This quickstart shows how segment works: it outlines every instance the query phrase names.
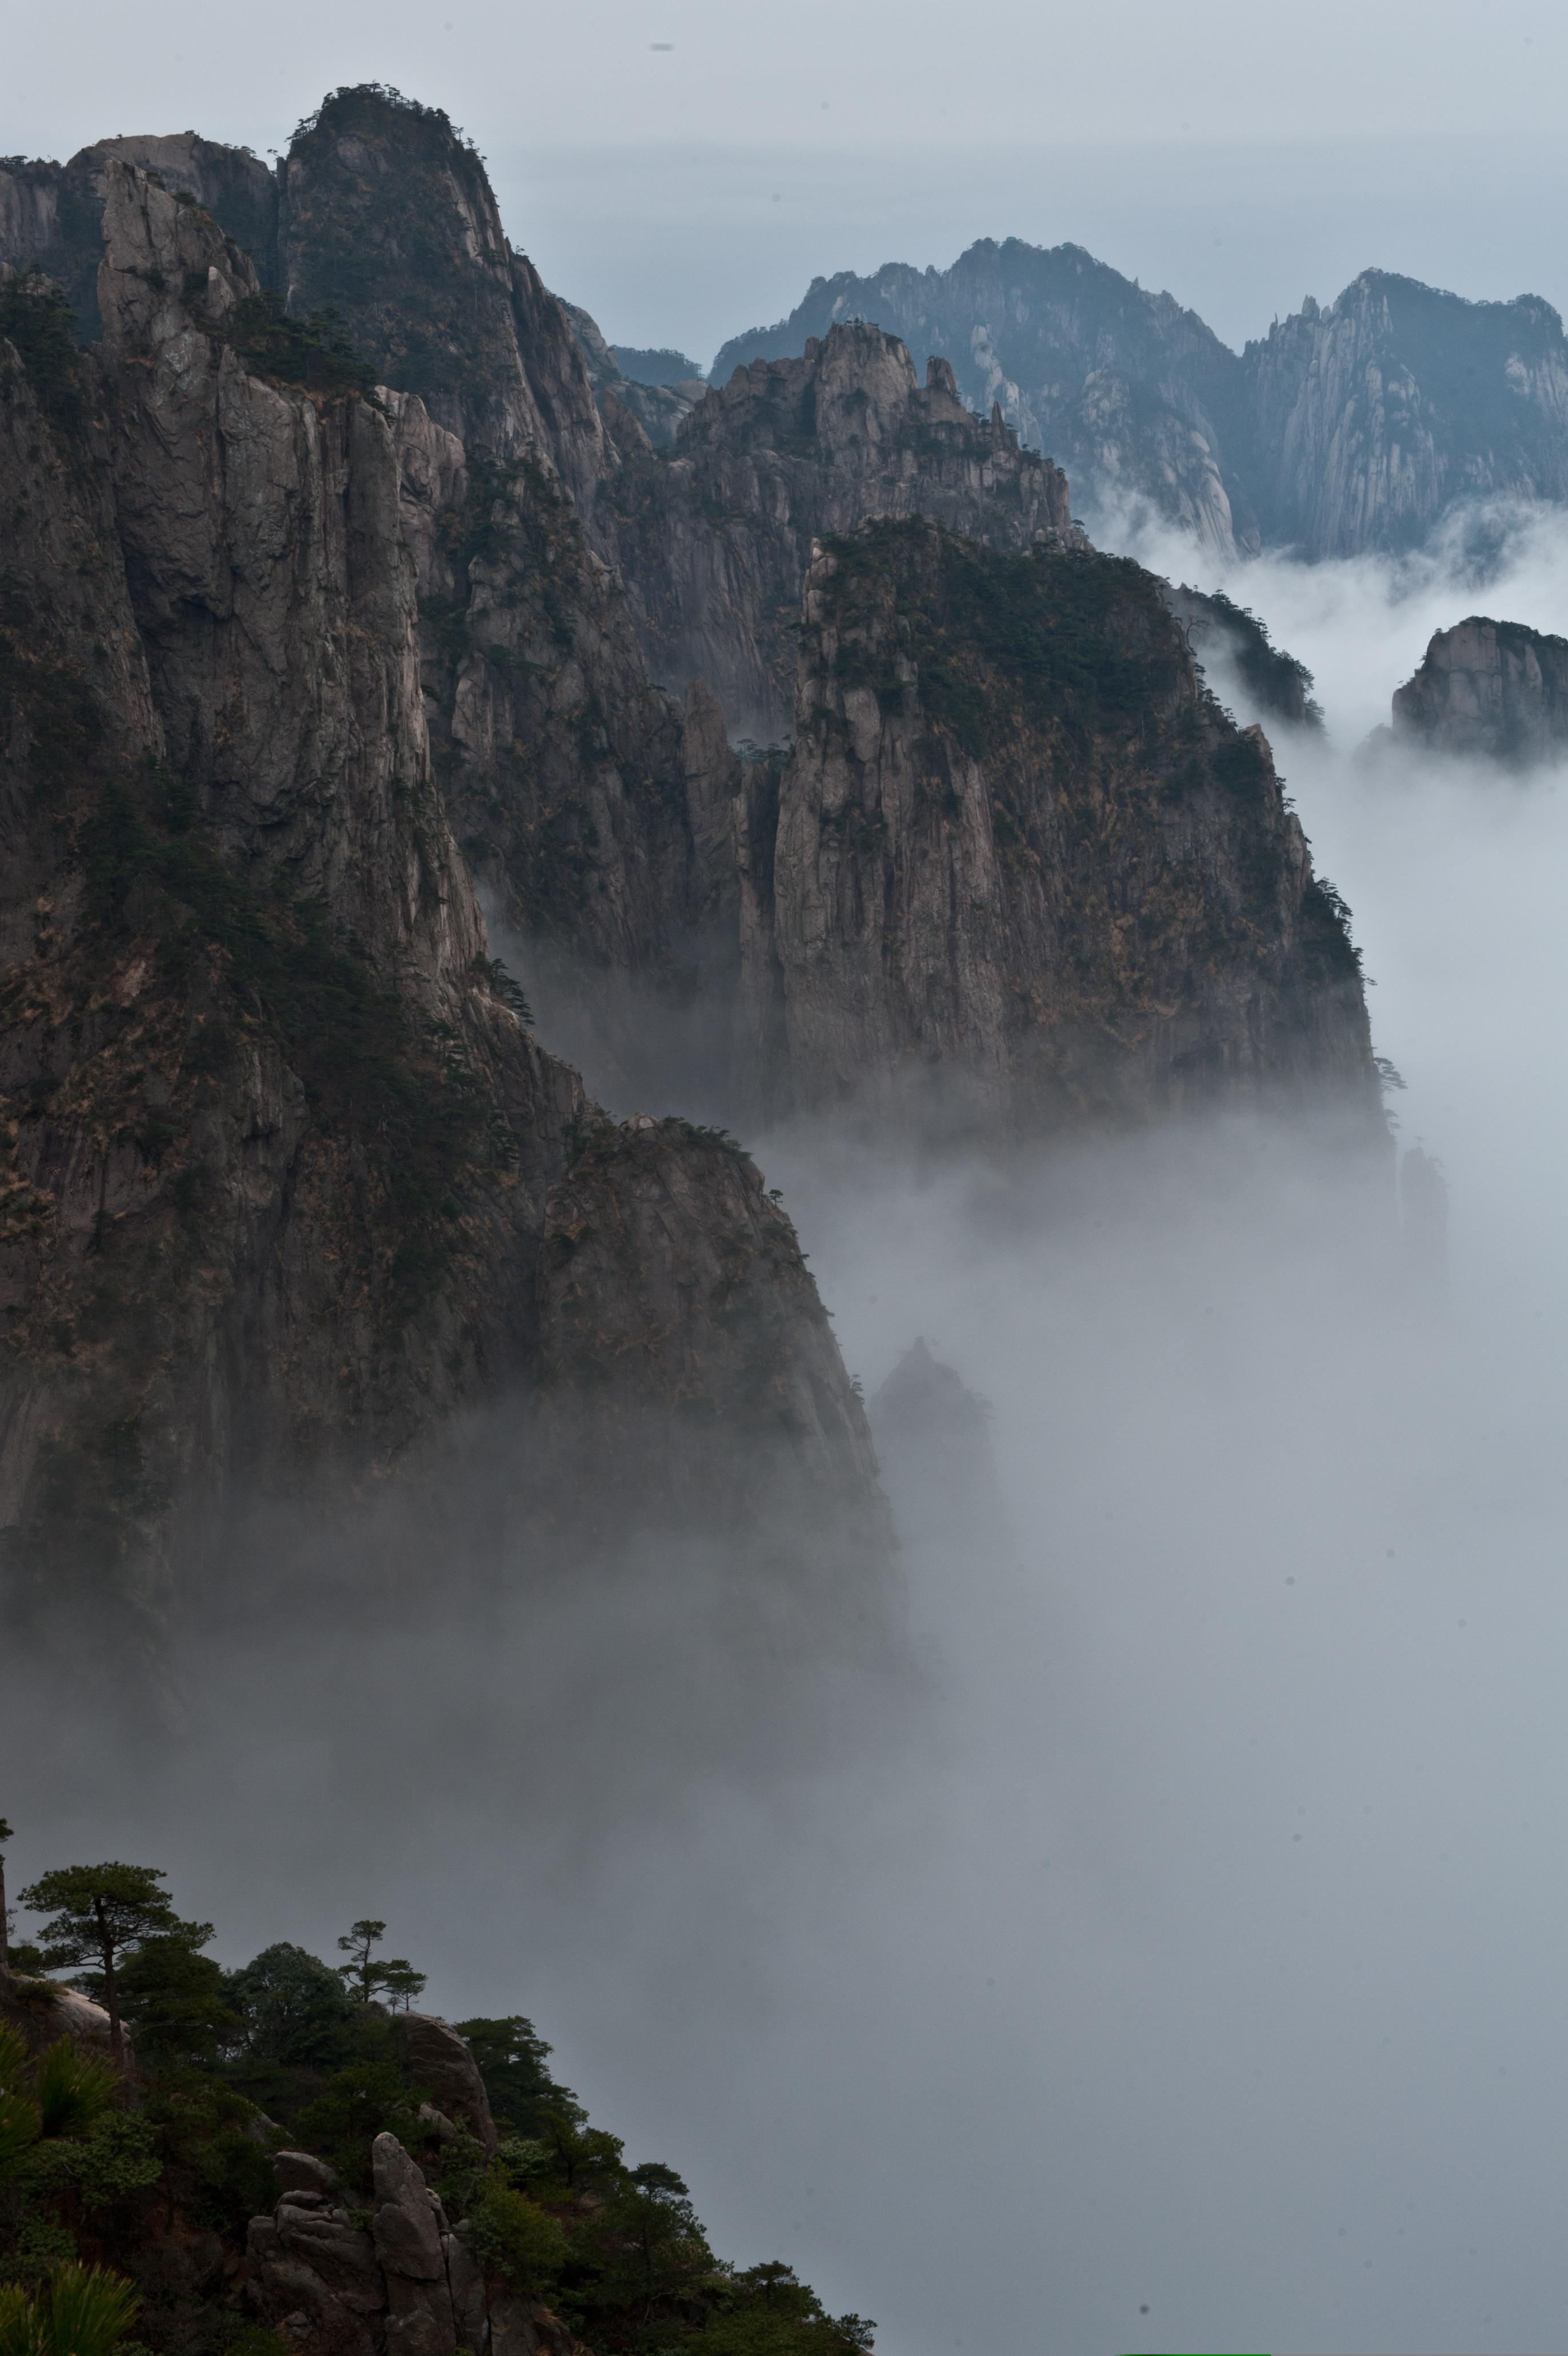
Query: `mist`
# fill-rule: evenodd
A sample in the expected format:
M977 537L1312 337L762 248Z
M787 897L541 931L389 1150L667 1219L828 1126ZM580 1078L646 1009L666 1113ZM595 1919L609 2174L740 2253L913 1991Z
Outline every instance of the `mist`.
M577 1581L505 1562L478 1604L464 1538L435 1553L415 1621L366 1602L313 1602L286 1561L192 1640L181 1730L118 1738L52 1687L1 1730L16 1882L78 1856L124 1855L167 1867L181 1912L216 1919L225 1962L285 1937L325 1954L355 1914L373 1910L446 2016L527 2011L596 2119L682 2171L716 2246L738 2261L786 2257L830 2304L875 2316L887 2356L988 2348L1513 2351L1558 2344L1568 2285L1559 2222L1568 2072L1560 2014L1568 1925L1563 1726L1566 1119L1557 1045L1568 811L1560 776L1356 752L1435 627L1478 608L1550 628L1568 623L1568 530L1549 513L1502 534L1471 517L1423 560L1303 567L1273 558L1220 580L1192 550L1137 537L1146 562L1252 606L1316 673L1328 735L1275 744L1318 863L1348 898L1370 980L1375 1044L1402 1074L1396 1140L1441 1158L1453 1205L1446 1279L1423 1278L1401 1251L1390 1169L1369 1189L1305 1124L1240 1115L1056 1151L923 1161L807 1124L748 1141L797 1223L851 1368L873 1395L918 1334L988 1401L1005 1539L933 1545L940 1506L907 1479L893 1499L905 1537L899 1643L890 1654L755 1618L715 1557L663 1538ZM509 1434L475 1434L504 1479ZM613 1104L630 1080L586 1071Z

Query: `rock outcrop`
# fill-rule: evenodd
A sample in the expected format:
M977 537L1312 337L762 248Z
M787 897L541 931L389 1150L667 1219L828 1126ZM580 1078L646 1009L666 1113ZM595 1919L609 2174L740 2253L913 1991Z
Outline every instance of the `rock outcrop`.
M446 2117L470 2134L487 2157L493 2156L499 2139L482 2075L469 2047L455 2029L436 2016L410 2011L399 2019L410 2077Z
M881 1116L946 1129L1043 1134L1103 1119L1140 1119L1227 1098L1345 1098L1369 1132L1381 1120L1359 966L1336 901L1315 880L1298 820L1286 809L1262 732L1236 729L1204 690L1189 648L1153 578L1130 562L1072 550L1008 557L922 523L875 525L822 547L807 584L794 748L780 781L767 938L747 968L750 988L772 993L752 1019L782 1039L776 1102L800 1109L875 1104Z
M417 395L431 417L469 445L504 462L526 454L547 460L591 525L597 485L615 461L571 322L526 257L510 248L481 159L442 112L371 87L336 91L295 136L282 167L280 278L295 312L331 305L381 383Z
M960 1571L999 1550L1009 1534L990 1435L988 1405L966 1386L955 1369L937 1358L923 1339L916 1339L873 1397L867 1413L905 1547L928 1550Z
M10 1610L47 1612L74 1592L107 1636L116 1601L143 1633L160 1622L179 1577L218 1576L225 1520L243 1500L385 1476L457 1408L520 1397L582 1439L602 1406L566 1374L594 1303L574 1303L571 1347L553 1333L555 1193L593 1136L595 1200L614 1217L621 1173L576 1074L543 1051L499 984L429 755L413 563L403 537L401 446L439 451L438 428L366 395L363 369L267 305L248 260L209 216L117 155L100 162L102 345L83 361L47 290L14 284L4 294L0 401L5 479L27 487L8 523L0 639L0 1023L7 1170L0 1212L0 1306L8 1347L0 1395L0 1497ZM873 1480L863 1420L840 1368L843 1413L800 1428L775 1394L777 1324L756 1321L729 1345L756 1375L704 1405L701 1429L661 1427L683 1461L647 1475L679 1492L710 1535L736 1537L734 1468L705 1509L699 1462L720 1421L771 1499L796 1455L815 1500ZM804 1305L820 1380L833 1381L813 1294L788 1238L760 1227L727 1150L684 1132L666 1144L703 1242L779 1292L783 1325ZM607 1282L682 1287L680 1239L641 1225L641 1262L605 1264ZM682 1293L686 1325L646 1337L644 1371L725 1311L704 1284ZM856 1503L860 1528L876 1526L875 1491ZM806 1461L850 1442L842 1468Z
M589 380L601 411L618 441L628 440L633 448L639 446L636 428L639 427L651 448L668 448L673 444L679 427L694 407L707 397L709 388L699 369L688 365L681 374L665 374L645 380L624 368L621 357L607 342L590 314L564 301L562 305L577 338ZM628 434L628 414L637 423Z
M1011 239L979 241L945 271L890 263L866 277L848 272L816 281L787 321L738 337L720 350L711 373L715 384L757 359L791 357L839 322L864 318L900 337L920 368L933 354L948 363L963 401L983 416L995 405L1028 447L1050 452L1065 466L1081 502L1145 509L1226 554L1257 544L1237 424L1244 390L1240 360L1199 319L1167 294L1148 293L1073 244L1045 250Z
M671 459L625 465L614 486L615 546L653 678L681 691L699 678L717 695L734 734L776 743L790 726L800 597L814 540L879 516L926 516L992 545L1017 550L1076 541L1065 477L1049 463L1025 450L998 411L979 421L963 407L946 360L932 359L922 388L908 350L894 336L861 323L835 326L798 360L754 361L693 412L678 433Z
M1326 310L1312 302L1245 351L1251 424L1253 495L1265 541L1318 557L1410 548L1423 541L1444 513L1461 499L1561 499L1568 495L1568 351L1560 317L1551 305L1528 294L1511 302L1471 302L1388 273L1367 271Z
M372 2143L374 2207L368 2228L360 2223L338 2190L299 2185L296 2170L284 2170L285 2188L272 2216L252 2219L247 2241L245 2296L253 2317L283 2334L296 2356L454 2356L460 2348L473 2356L571 2356L571 2332L542 2303L486 2280L484 2268L468 2246L461 2221L453 2228L418 2166L394 2136L382 2132Z
M1519 767L1561 761L1568 753L1568 639L1538 632L1522 625L1475 616L1433 636L1420 668L1392 698L1393 739L1444 753L1496 760Z

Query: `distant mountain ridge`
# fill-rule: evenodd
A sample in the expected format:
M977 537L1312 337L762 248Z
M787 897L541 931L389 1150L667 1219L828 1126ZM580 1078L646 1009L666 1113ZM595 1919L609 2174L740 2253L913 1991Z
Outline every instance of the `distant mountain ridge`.
M1326 309L1313 300L1238 355L1170 294L1151 293L1073 244L1044 249L1015 240L977 241L946 271L892 262L873 273L817 278L789 318L730 340L710 371L716 385L754 359L792 357L835 323L858 316L899 336L918 368L934 353L950 361L963 400L984 413L994 401L1022 438L1065 466L1086 513L1133 508L1173 523L1224 554L1289 546L1310 558L1411 548L1461 498L1568 497L1568 348L1559 314L1538 296L1476 303L1389 273L1367 270Z

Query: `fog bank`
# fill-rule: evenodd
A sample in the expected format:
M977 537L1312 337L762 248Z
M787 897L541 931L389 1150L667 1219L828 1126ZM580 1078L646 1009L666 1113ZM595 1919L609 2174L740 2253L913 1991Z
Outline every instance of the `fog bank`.
M182 1911L218 1918L227 1960L283 1936L329 1954L337 1931L373 1910L446 2013L528 2011L597 2118L684 2173L719 2249L791 2259L831 2304L876 2316L887 2356L988 2348L1511 2351L1557 2344L1568 2286L1559 2222L1568 2072L1560 2014L1568 1922L1563 1719L1564 1092L1557 1040L1568 808L1560 782L1412 760L1373 774L1349 757L1435 626L1477 606L1550 628L1568 616L1568 550L1545 518L1488 584L1431 568L1260 565L1225 584L1317 672L1330 738L1277 747L1320 864L1348 899L1370 977L1376 1044L1402 1071L1399 1137L1440 1155L1453 1192L1447 1283L1412 1280L1394 1226L1304 1132L1236 1119L1023 1161L917 1168L806 1129L757 1142L800 1229L851 1365L872 1392L918 1333L986 1398L1010 1543L933 1547L930 1502L902 1487L910 1665L886 1676L832 1646L805 1672L726 1633L723 1567L661 1556L626 1577L429 1617L418 1631L251 1612L242 1642L198 1658L186 1736L112 1754L92 1723L16 1718L0 1730L16 1880L79 1855L125 1854L170 1867ZM1188 551L1166 568L1212 586Z

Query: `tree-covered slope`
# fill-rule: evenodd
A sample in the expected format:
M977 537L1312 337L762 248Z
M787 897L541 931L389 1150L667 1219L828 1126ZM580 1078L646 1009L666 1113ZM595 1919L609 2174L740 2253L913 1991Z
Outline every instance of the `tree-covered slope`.
M48 1872L19 1893L39 1922L0 1967L0 2334L34 2356L850 2356L871 2346L873 2327L857 2316L832 2317L786 2264L730 2265L714 2254L680 2174L661 2161L633 2161L550 2070L551 2050L521 2014L448 2024L414 2008L426 1981L407 1960L382 1954L385 1922L362 1919L339 1936L334 1966L286 1941L227 1972L207 1953L214 1926L179 1918L157 1871L112 1863Z

